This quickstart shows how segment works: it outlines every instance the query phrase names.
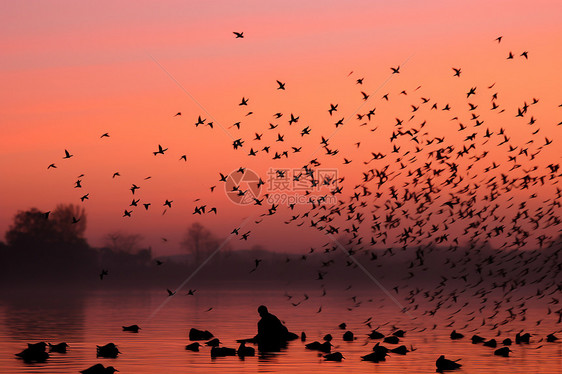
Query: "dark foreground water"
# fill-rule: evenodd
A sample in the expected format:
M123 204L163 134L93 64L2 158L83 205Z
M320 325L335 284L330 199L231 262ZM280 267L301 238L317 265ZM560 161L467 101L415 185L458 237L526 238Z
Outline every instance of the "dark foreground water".
M540 341L544 336L561 328L551 316L538 326L533 322L516 322L494 329L490 327L478 329L483 317L477 316L463 332L467 337L459 341L450 341L449 334L452 328L465 327L468 317L406 315L388 298L376 291L336 291L322 297L315 291L308 291L310 299L305 300L306 290L292 291L293 299L289 301L283 290L255 291L250 289L221 291L208 289L196 291L194 296L186 296L186 290L168 299L165 290L136 292L128 290L107 292L64 293L51 291L11 293L0 297L0 373L75 373L97 363L113 366L123 373L206 373L210 372L233 373L291 372L378 373L435 373L435 360L441 354L452 359L460 358L464 368L458 373L562 373L562 344ZM210 330L226 347L237 347L235 340L255 335L258 316L255 308L264 303L294 332L306 331L308 342L321 339L327 333L333 334L334 351L340 351L345 358L341 363L324 361L317 352L306 350L301 340L291 342L285 351L266 357L248 357L243 360L236 357L210 358L210 348L204 346L199 353L184 350L189 341L187 335L191 327ZM370 330L363 322L372 317L372 327L386 334L392 332L392 325L407 331L402 343L416 350L404 356L393 354L383 363L362 362L360 356L368 354L377 341L367 340L366 335ZM494 349L472 344L468 338L474 333L496 339L512 338L521 327L534 333L530 345L514 345L511 358L493 356ZM27 343L40 341L58 343L64 341L71 345L66 354L53 353L45 364L28 364L15 358L14 353L21 351ZM117 344L122 353L117 359L96 358L96 347L110 342ZM358 338L352 342L344 342L338 326L343 321ZM121 325L139 324L142 329L138 334L122 332ZM355 308L350 296L357 296L360 306ZM533 316L534 311L529 309L526 316ZM295 307L290 302L303 302Z

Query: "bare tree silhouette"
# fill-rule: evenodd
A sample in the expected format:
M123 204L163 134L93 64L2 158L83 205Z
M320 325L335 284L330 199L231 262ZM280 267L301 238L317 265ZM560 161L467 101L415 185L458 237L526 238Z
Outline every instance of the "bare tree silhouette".
M197 266L211 251L212 251L218 247L219 241L209 230L199 223L195 222L185 232L184 239L181 243L182 248L192 255Z

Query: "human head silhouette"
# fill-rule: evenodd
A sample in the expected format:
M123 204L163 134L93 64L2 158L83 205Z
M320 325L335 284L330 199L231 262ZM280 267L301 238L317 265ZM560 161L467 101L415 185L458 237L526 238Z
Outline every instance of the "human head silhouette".
M258 312L261 317L263 317L268 314L268 310L266 306L262 305L258 307Z

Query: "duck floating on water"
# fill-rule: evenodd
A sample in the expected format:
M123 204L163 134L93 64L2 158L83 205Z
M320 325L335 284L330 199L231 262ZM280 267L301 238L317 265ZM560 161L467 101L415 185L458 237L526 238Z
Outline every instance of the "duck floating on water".
M326 341L323 343L317 342L319 341L315 341L313 342L305 345L305 348L311 350L316 350L325 353L330 353L332 344L328 341Z
M495 339L491 339L489 340L484 342L483 345L487 347L496 348L497 344L497 343Z
M363 361L368 361L377 363L381 361L385 361L389 351L387 347L381 346L378 342L373 348L373 352L367 355L361 357Z
M195 328L191 328L189 332L189 340L195 341L196 340L209 340L213 338L214 336L212 333L206 330L199 330Z
M97 357L114 358L116 358L120 352L116 345L113 343L109 343L103 346L97 346Z
M211 350L211 356L212 358L216 357L235 356L236 354L236 349L232 348L222 347L213 346Z
M134 333L138 333L141 328L138 325L134 324L135 325L126 326L122 326L124 332L125 331Z
M245 341L241 342L239 348L238 346L237 354L239 357L254 356L255 356L255 349L251 347L246 347L244 342Z
M441 372L445 370L454 370L459 369L462 365L457 362L458 360L453 361L448 359L446 359L444 355L441 355L436 361L437 372Z
M341 362L343 358L344 359L343 355L339 352L336 352L332 353L324 355L324 359L327 361L332 361Z
M516 344L520 344L524 343L529 344L531 334L527 333L520 335L522 334L518 333L516 334L516 338L515 340Z
M389 337L385 337L383 340L384 343L394 344L398 344L400 340L399 337L395 336L387 336Z
M50 352L65 353L67 352L67 348L70 346L67 343L64 342L54 345L50 343L48 344Z
M188 345L186 345L185 349L191 351L197 352L199 351L200 343L196 342Z
M369 338L372 339L380 339L384 338L384 334L381 333L375 330L371 330L373 331L369 334Z
M112 374L119 371L112 366L105 367L101 364L98 363L84 370L80 371L80 373L85 374Z
M18 357L22 359L26 362L44 362L49 358L49 354L46 351L46 347L47 345L44 341L39 343L31 344L28 343L28 347L19 353L15 354Z
M220 340L217 338L215 338L205 343L206 346L217 347L220 345Z
M461 339L464 338L464 335L460 333L457 333L456 330L453 330L450 335L450 339L455 340Z
M494 351L494 355L505 357L509 357L509 353L512 352L514 352L509 349L509 347L503 347Z
M410 352L405 345L402 345L400 346L390 350L391 354L392 353L403 355L406 355L406 353Z
M486 339L477 335L473 335L471 338L472 344L474 344L483 343L485 340Z

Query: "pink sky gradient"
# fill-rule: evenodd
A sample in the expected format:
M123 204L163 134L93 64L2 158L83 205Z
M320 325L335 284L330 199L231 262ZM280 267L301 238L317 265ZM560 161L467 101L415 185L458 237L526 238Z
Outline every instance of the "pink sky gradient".
M524 143L529 137L529 128L514 119L517 107L537 96L541 101L533 113L544 136L560 139L561 104L562 28L562 3L555 1L448 2L444 1L350 2L320 1L243 1L95 2L49 1L2 2L0 6L0 79L3 88L0 92L0 173L3 177L0 202L0 232L6 232L16 211L36 207L47 212L60 203L80 203L79 196L89 192L87 237L92 245L103 245L105 234L117 230L144 235L145 243L160 253L177 253L184 229L197 219L219 236L225 236L246 217L262 213L255 207L237 207L227 200L218 181L219 172L226 174L243 165L263 175L271 166L300 167L314 157L323 157L325 167L337 167L352 187L360 178L371 151L391 152L389 140L395 117L410 117L410 105L422 95L455 107L466 116L466 91L478 85L480 94L472 101L485 108L490 105L488 85L496 83L501 103L509 113L501 123L489 116L490 128L511 128L513 139ZM235 248L260 244L275 250L300 251L326 238L322 233L281 223L292 214L285 210L261 225L247 225L253 233L251 242L233 242ZM402 65L400 75L393 77L359 112L377 106L377 118L368 127L379 127L373 134L353 119L334 138L330 145L340 150L340 158L325 158L322 151L312 157L322 135L331 135L336 119L353 114L362 103L360 91L373 92L390 76L390 66ZM274 150L277 132L285 133L288 145L303 146L303 152L276 163L269 157L247 158L250 147L264 146L250 142L255 132L263 133ZM228 129L234 136L246 139L243 151L232 151L232 141L220 128L194 127L198 115L211 119L153 60L153 56L224 128L242 120L242 130ZM462 142L450 113L428 113L433 131ZM149 213L137 208L131 220L120 217L131 201L130 183L141 185L140 198L153 204ZM197 198L218 209L220 214L198 217L191 215ZM558 145L543 150L538 164L559 163L562 155ZM278 131L265 130L276 112L284 112ZM300 114L299 126L287 127L289 113ZM165 156L153 157L159 143L170 149ZM306 124L312 128L311 137L303 138L297 134ZM327 112L330 103L339 103L339 112L331 118ZM77 175L84 173L82 190L73 189ZM173 207L162 215L164 199L174 200ZM451 67L462 67L463 75L453 80ZM277 91L276 79L287 83L287 91ZM251 99L247 108L237 106L243 96ZM388 104L379 98L388 91L394 98ZM235 39L232 31L244 31L245 39ZM65 148L76 156L62 161ZM342 157L353 158L354 164L342 165ZM353 84L358 77L366 78L362 87ZM510 50L517 56L513 61L505 61ZM363 145L358 151L352 144L360 139ZM58 166L54 171L45 169L51 162ZM499 45L493 40L501 34L504 38ZM518 55L529 50L528 61ZM187 164L177 160L186 153ZM399 97L399 91L406 90L410 95ZM552 197L552 190L546 190L545 198ZM107 131L111 138L98 138ZM121 178L110 178L118 170ZM217 184L214 194L208 189Z

